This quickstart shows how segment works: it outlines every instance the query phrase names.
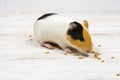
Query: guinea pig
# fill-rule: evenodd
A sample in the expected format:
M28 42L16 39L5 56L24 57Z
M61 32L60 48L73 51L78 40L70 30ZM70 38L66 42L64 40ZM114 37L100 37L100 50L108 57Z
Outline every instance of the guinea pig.
M70 50L70 48L73 48L79 51L80 53L87 54L92 51L92 42L90 34L87 28L88 28L88 22L86 21L83 22L83 24L81 24L77 21L73 19L66 18L55 13L48 13L46 14L45 14L38 18L36 22L34 24L34 34L36 38L40 43L42 45L50 49L53 49L53 46L50 44L46 42L48 42L58 44L64 51L69 53L73 51Z

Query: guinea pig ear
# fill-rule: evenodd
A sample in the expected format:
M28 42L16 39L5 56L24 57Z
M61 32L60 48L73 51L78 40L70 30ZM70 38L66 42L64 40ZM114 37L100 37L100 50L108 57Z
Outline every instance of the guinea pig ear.
M82 24L82 25L88 29L89 29L89 24L87 20L84 20Z

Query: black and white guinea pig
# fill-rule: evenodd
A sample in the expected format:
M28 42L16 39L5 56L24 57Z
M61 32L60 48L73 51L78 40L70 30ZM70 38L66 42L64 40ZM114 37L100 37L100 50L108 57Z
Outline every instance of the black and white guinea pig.
M69 47L71 47L77 50L82 53L86 54L92 51L92 42L91 37L88 30L88 22L86 21L83 22L83 24L80 24L78 21L71 19L63 17L55 13L47 13L49 14L45 14L38 18L34 25L34 34L38 41L44 46L48 48L51 48L52 50L52 45L51 45L47 43L46 45L46 42L54 43L59 45L63 50L70 52Z

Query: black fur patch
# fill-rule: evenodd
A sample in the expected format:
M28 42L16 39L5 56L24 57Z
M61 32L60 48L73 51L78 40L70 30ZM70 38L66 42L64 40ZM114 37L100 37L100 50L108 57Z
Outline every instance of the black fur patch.
M45 14L38 18L37 20L44 19L52 15L58 15L55 13L49 13Z
M74 27L69 29L68 30L67 34L71 36L73 39L82 41L83 43L84 41L83 32L83 28L81 24L75 21L71 23L70 22L71 27ZM71 26L74 24L76 26Z

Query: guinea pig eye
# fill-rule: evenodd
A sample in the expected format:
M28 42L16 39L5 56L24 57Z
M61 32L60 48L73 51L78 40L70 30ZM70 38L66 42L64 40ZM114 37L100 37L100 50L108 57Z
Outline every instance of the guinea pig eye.
M82 37L80 37L79 40L83 42L84 42L84 38Z

